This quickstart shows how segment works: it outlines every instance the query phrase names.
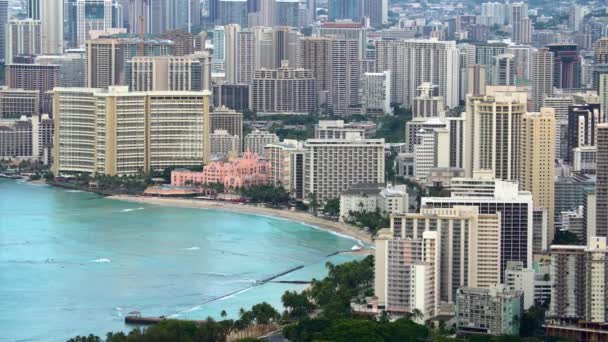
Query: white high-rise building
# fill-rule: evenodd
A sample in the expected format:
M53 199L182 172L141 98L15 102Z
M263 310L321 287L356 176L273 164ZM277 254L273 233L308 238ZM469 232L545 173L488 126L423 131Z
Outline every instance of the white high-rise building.
M240 151L240 141L239 136L235 135L231 135L227 130L216 130L210 134L210 152L213 157L226 158L232 154L237 155Z
M112 17L113 5L112 0L77 0L77 4L76 8L77 14L77 44L82 47L90 37L89 32L92 30L99 30L104 31L112 28Z
M20 55L27 55L29 56L41 54L41 24L39 20L27 19L23 20L10 20L7 27L5 64L9 64L13 63L13 57Z
M489 2L481 4L481 15L479 18L481 22L480 23L488 26L492 26L497 25L502 26L506 24L508 20L508 13L507 15L508 7L506 4L498 2Z
M425 40L418 40L388 41L378 41L376 47L376 64L377 70L391 70L391 102L400 103L406 107L411 107L416 96L418 87L424 83L430 83L439 86L439 95L444 97L446 106L452 108L458 106L459 100L459 51L454 41L440 41L435 39Z
M362 183L384 183L385 177L384 139L362 139L359 134L347 134L346 139L310 139L306 141L304 146L306 150L305 161L305 176L304 189L306 198L312 193L320 203L331 199L339 198L340 194L349 189L352 185Z
M492 76L492 85L499 86L512 86L516 85L516 73L514 55L510 54L501 54L493 57L491 74Z
M438 117L441 118L445 117L445 107L444 98L439 95L439 87L428 83L422 83L417 90L417 95L414 99L412 111L413 120L419 120Z
M392 110L390 104L390 72L389 70L378 73L363 73L363 96L362 103L366 113L391 114Z
M64 0L42 0L40 3L40 15L42 38L42 54L57 55L63 54L64 50Z
M213 31L213 45L212 68L212 72L216 73L225 72L225 30L223 26L216 26Z
M244 152L251 152L256 154L262 156L264 152L264 147L269 144L273 144L279 142L279 138L276 134L264 131L255 130L245 136L244 141Z

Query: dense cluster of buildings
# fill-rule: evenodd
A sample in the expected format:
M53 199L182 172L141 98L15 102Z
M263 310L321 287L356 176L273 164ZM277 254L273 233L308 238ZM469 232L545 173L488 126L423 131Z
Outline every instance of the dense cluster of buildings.
M4 60L0 96L0 159L33 160L50 166L55 175L79 174L142 175L177 167L171 176L172 187L194 189L222 183L225 192L260 185L285 188L293 199L322 207L331 200L340 202L339 221L354 222L361 215L378 215L389 222L375 233L375 295L357 310L395 315L420 312L423 320L445 320L460 334L518 335L523 313L534 305L545 310L547 335L574 338L608 338L608 246L608 17L600 3L564 3L556 8L523 2L452 3L390 3L386 0L27 0L24 9L7 0L0 0L0 60ZM202 166L200 173L186 170Z

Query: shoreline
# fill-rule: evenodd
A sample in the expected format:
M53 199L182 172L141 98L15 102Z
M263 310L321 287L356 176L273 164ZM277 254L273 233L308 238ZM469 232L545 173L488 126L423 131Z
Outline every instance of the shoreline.
M187 208L217 210L230 212L243 213L261 216L265 216L293 221L319 229L338 234L357 240L369 245L373 244L371 234L365 233L358 228L344 223L326 220L312 215L308 213L254 206L250 205L244 205L208 200L199 200L179 198L169 198L150 196L116 195L106 197L110 199L135 203L139 203Z

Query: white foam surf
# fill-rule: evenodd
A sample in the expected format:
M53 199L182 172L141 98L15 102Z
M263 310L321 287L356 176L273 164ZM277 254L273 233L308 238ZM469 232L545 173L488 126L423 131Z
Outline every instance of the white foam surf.
M144 210L144 208L142 207L138 207L140 208L130 208L121 210L121 212L130 212L140 210Z
M104 258L100 258L98 259L92 260L92 262L97 263L110 263L111 261L110 259Z

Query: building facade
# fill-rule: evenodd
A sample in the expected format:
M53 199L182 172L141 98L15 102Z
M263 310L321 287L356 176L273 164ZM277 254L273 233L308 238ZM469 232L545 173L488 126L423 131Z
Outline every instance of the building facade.
M54 98L55 142L53 171L55 175L66 172L82 172L115 175L136 174L140 172L161 171L170 166L201 166L209 160L209 92L129 92L127 87L112 87L107 90L87 88L56 88Z

